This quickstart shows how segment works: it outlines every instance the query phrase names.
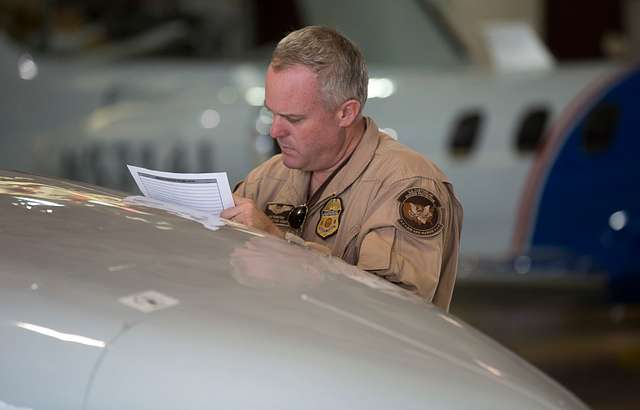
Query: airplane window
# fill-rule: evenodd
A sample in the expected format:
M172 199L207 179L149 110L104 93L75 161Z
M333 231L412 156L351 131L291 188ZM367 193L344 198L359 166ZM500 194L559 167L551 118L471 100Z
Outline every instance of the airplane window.
M543 141L544 134L550 113L548 108L543 106L537 106L527 110L521 123L520 128L516 136L516 148L518 152L523 153L533 152L540 146Z
M477 143L479 132L483 119L482 114L480 110L474 109L461 114L454 123L454 127L449 139L450 143L450 150L453 156L458 157L465 157L470 154Z
M614 139L620 114L620 110L617 105L610 103L604 102L593 108L586 118L582 136L582 143L585 150L591 154L600 153L608 149Z

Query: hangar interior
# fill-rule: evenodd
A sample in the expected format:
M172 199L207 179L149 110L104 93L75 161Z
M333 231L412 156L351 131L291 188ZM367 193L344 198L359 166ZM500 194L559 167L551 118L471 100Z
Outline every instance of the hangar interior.
M451 312L532 363L595 409L637 409L640 405L640 290L638 207L638 192L627 192L624 205L606 221L611 231L594 239L604 250L592 258L552 259L554 253L515 255L505 250L514 230L524 186L550 135L578 117L575 99L611 72L630 71L637 77L637 62L640 57L640 0L618 0L602 2L535 0L334 1L186 0L3 0L0 4L0 75L7 79L0 114L0 167L44 174L132 192L136 189L126 170L113 168L114 160L185 172L220 171L220 151L228 154L229 171L238 179L256 164L276 153L262 109L264 98L261 76L275 42L288 32L312 21L343 28L360 43L372 67L369 91L371 111L383 120L381 126L400 140L433 119L434 144L425 149L461 187L468 241L458 276ZM638 103L639 94L627 97L616 112L604 110L575 126L580 133L585 126L597 138L619 131L616 120ZM471 179L480 162L502 165L500 176L514 172L514 191L504 193L504 185ZM638 165L609 160L600 175L637 176ZM507 154L477 152L493 149L489 136L479 137L485 126L504 137ZM220 133L246 133L248 138L225 145ZM219 80L233 85L209 93L202 82ZM599 273L598 257L610 262L615 272ZM577 199L563 218L570 219L570 213L585 209ZM432 81L424 90L410 87L426 78ZM510 48L521 52L515 60L501 54ZM511 103L506 96L528 98L527 104ZM432 90L434 99L422 102L420 93ZM532 241L545 233L530 227ZM188 111L195 100L200 104L196 115ZM624 134L638 135L631 122ZM414 31L403 30L402 23L417 25ZM182 125L182 114L188 115L192 125ZM157 134L159 138L148 144L147 134ZM611 88L605 96L613 98L618 90ZM630 240L611 235L628 232ZM498 249L500 257L484 259ZM211 65L218 70L209 78Z

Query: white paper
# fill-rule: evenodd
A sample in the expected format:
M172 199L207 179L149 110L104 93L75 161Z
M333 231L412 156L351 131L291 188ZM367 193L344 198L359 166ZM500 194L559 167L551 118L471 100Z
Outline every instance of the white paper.
M200 212L218 216L223 209L235 206L226 173L175 173L158 171L127 165L138 187L144 196L160 201L182 206Z

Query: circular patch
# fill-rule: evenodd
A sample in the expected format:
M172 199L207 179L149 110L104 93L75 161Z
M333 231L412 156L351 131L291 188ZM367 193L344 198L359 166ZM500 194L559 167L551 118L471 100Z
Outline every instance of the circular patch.
M437 198L430 192L422 188L410 188L402 193L398 198L400 219L398 221L400 225L410 232L414 234L426 237L431 237L439 234L443 227L441 220L441 205Z

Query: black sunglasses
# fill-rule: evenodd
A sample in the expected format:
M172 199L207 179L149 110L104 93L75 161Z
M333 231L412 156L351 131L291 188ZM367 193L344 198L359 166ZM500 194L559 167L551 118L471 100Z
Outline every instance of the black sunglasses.
M291 211L288 216L288 223L291 228L295 230L299 230L303 225L307 216L308 208L306 204L305 204L294 207Z

